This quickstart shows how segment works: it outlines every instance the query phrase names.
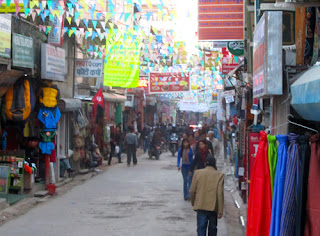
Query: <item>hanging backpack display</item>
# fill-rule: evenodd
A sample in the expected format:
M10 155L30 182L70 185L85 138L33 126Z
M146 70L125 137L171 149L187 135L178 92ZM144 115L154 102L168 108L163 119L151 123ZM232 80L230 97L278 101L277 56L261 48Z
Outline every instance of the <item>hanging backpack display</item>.
M16 121L19 122L24 121L29 117L35 106L35 97L33 89L29 80L23 77L22 77L8 90L5 96L5 113L8 120Z

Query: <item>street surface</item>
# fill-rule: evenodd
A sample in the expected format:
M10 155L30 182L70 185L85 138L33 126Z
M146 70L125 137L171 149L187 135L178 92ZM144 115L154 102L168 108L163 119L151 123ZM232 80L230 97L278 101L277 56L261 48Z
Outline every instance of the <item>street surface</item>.
M190 202L184 201L182 190L182 174L176 170L176 157L172 157L168 152L160 156L160 160L149 159L145 154L139 157L137 166L127 167L125 160L123 164L115 164L99 175L72 189L64 195L55 198L34 208L26 214L3 225L0 229L0 235L19 236L74 236L98 235L131 236L142 236L146 235L159 236L175 235L192 236L196 235L196 214L192 209ZM225 211L224 216L218 223L218 235L225 236L244 235L244 228L240 225L239 212L230 193L232 187L230 181L225 180ZM218 163L218 169L225 171L226 166L221 159Z

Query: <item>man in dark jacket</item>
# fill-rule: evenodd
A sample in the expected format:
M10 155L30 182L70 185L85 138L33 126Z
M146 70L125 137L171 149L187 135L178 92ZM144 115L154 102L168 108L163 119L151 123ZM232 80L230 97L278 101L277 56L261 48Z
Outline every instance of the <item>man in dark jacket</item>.
M128 167L130 167L131 161L131 155L133 158L133 164L135 165L137 164L136 151L136 150L138 146L138 140L137 136L134 132L133 127L128 127L129 133L126 135L125 140L125 144L127 148L126 147L127 153L127 163Z

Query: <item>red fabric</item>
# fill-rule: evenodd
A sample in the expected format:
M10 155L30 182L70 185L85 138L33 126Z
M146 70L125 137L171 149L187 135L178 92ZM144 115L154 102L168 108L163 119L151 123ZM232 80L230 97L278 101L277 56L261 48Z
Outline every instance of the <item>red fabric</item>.
M209 151L208 147L205 147L205 149L200 149L199 151L201 159L201 161L200 159L201 163L206 163L206 160L209 153Z
M96 117L96 112L98 103L104 110L105 105L104 107L103 93L103 89L101 87L99 90L93 98L92 101L93 104L94 102L94 117Z
M31 167L25 164L24 167L25 172L30 173L28 174L32 174L33 171Z
M270 231L271 215L272 207L271 186L270 173L268 161L268 148L267 135L263 130L260 133L261 138L253 168L251 181L250 185L247 218L247 236L269 236Z
M52 141L52 143L53 143L55 147L52 151L51 155L50 156L50 162L56 162L56 144L55 137Z
M320 149L319 134L315 134L310 138L311 146L311 152L310 165L308 183L308 188L306 212L306 218L305 229L304 236L320 236L320 200L319 202L320 194L320 187L319 189L320 183Z

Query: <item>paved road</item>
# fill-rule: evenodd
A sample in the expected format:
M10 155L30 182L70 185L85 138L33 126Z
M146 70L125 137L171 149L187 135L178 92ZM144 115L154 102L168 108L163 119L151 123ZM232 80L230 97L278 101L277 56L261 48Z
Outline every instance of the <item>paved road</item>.
M59 235L68 236L104 235L125 236L142 236L146 235L159 236L173 236L177 235L190 236L196 235L196 214L192 209L190 203L183 200L182 187L182 177L175 167L176 159L167 154L163 154L159 161L151 160L144 155L139 158L137 166L127 167L125 163L114 165L105 172L74 188L64 195L36 207L24 215L7 223L0 228L0 235L21 236L55 236ZM230 213L226 213L224 218L219 221L218 235L226 236L235 235L242 235L241 227L233 212L237 213L237 209L227 190L226 193L226 209Z

